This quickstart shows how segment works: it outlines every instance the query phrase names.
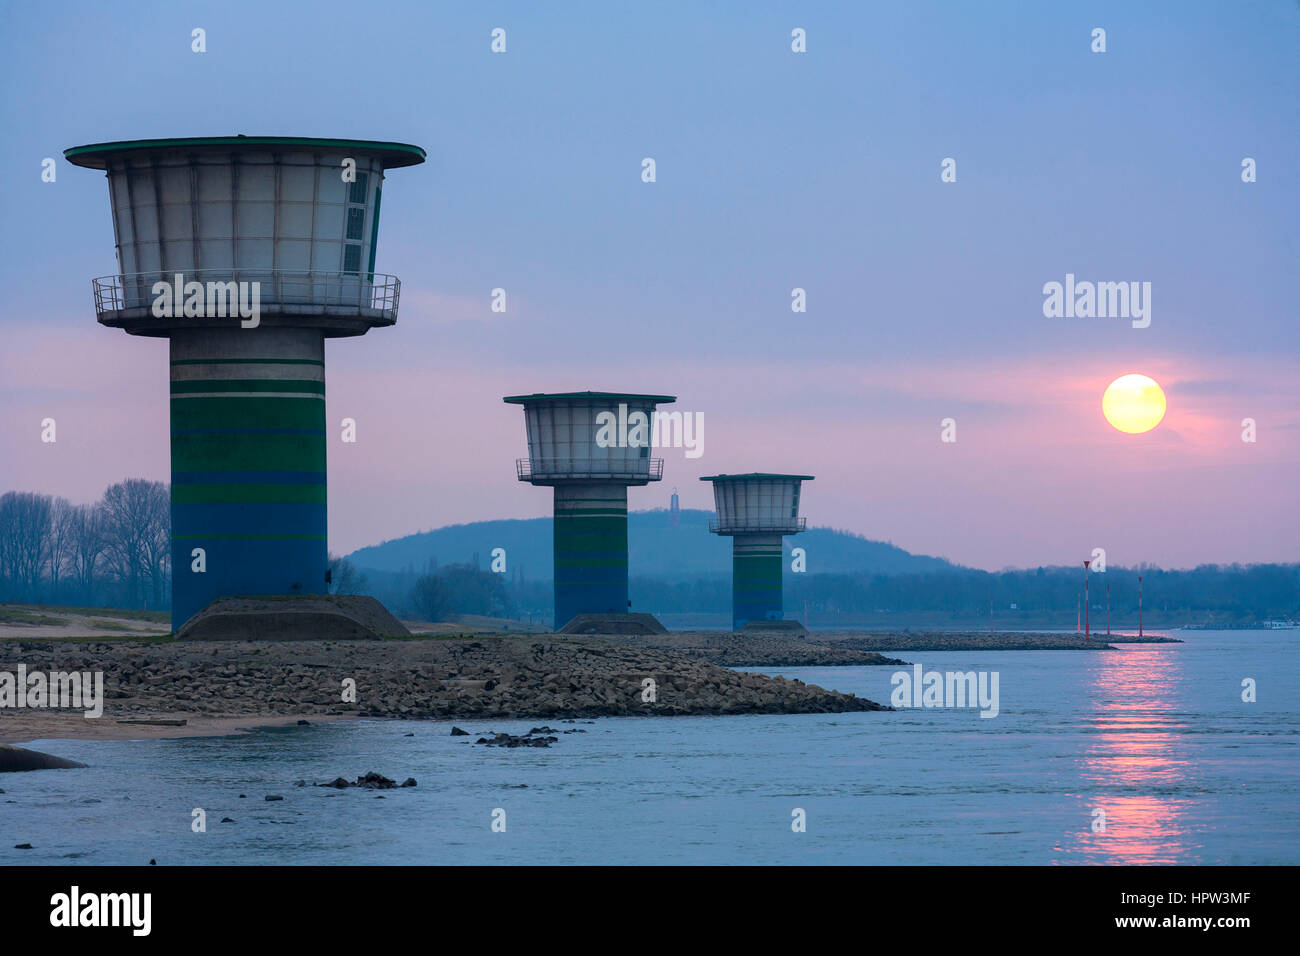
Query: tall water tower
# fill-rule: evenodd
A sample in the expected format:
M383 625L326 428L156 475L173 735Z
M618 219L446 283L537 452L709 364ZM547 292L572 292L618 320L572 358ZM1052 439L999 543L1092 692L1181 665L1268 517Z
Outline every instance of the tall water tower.
M324 338L354 336L397 322L399 280L374 272L383 179L386 170L424 162L422 148L398 143L282 137L238 136L110 142L67 149L69 163L107 172L119 274L92 280L99 323L137 335L169 338L172 485L173 630L217 597L321 594L326 591L327 545Z
M783 536L806 530L806 520L799 516L801 482L814 480L812 476L763 473L735 475L718 475L700 478L713 483L716 514L709 524L710 532L733 537L733 629L739 629L751 622L783 620Z
M503 401L524 406L529 456L516 462L518 480L554 488L554 562L555 626L557 630L581 614L627 614L628 606L627 488L662 479L662 459L650 458L655 405L675 402L675 396L596 392L587 392L508 396Z

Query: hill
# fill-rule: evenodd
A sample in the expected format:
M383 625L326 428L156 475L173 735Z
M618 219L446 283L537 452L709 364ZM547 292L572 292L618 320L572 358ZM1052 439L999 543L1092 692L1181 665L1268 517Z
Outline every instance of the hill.
M487 521L448 526L395 539L354 551L348 558L358 569L391 572L424 568L431 559L439 565L468 562L488 569L493 548L505 548L509 577L521 574L528 580L551 580L553 569L552 519L551 518ZM667 509L629 513L629 559L631 575L673 579L731 575L731 541L708 532L709 510L681 510L677 527ZM953 570L956 566L940 558L915 555L893 545L829 528L815 528L784 540L786 553L796 546L806 549L809 573L849 573L906 574Z

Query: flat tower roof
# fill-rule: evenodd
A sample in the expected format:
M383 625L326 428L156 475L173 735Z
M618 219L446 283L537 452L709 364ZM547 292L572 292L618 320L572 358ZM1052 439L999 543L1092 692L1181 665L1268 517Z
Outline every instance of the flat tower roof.
M64 150L64 157L72 164L92 169L106 169L108 157L128 152L171 148L182 149L216 149L227 150L231 147L242 147L264 151L268 148L278 147L347 149L382 154L385 168L397 168L425 162L426 154L422 148L409 144L389 142L342 139L237 135L220 137L200 137L122 141L84 145Z
M600 400L633 400L650 401L656 403L668 403L675 402L675 396L591 391L583 392L551 393L536 393L529 395L508 396L502 399L505 403L524 404L561 400L585 399Z
M799 475L768 473L746 473L730 475L723 474L701 477L700 481L781 479L815 480L813 475Z

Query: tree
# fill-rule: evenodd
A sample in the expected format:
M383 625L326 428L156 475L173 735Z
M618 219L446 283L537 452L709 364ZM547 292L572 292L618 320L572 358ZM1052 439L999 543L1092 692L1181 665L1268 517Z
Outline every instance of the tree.
M442 567L436 574L426 574L417 580L411 594L411 600L421 615L432 621L442 620L457 614L492 615L509 613L511 606L501 575L479 569L470 564L453 564Z
M10 593L21 600L37 600L43 574L49 554L53 499L49 496L28 492L9 492L0 497L0 546L3 550L3 564L8 579Z
M359 594L366 593L368 583L366 575L360 572L350 561L343 557L331 555L328 564L330 579L327 593L336 594Z
M48 554L47 560L50 584L50 602L58 604L60 581L64 568L70 565L76 508L66 499L61 497L54 499L52 507Z
M439 621L450 614L449 594L442 579L436 575L422 575L415 583L411 592L411 600L420 616L429 621Z
M125 603L130 607L144 603L144 582L149 581L156 606L161 605L162 583L169 563L170 545L162 546L162 528L169 527L169 509L166 485L141 479L130 479L110 486L105 492L103 500L105 551L108 568L124 589Z
M166 602L166 596L170 591L171 553L170 496L169 487L163 482L149 482L146 495L145 527L142 542L143 568L147 575L154 608L162 607Z
M93 604L96 577L101 565L101 559L106 546L104 511L102 505L98 504L75 506L70 517L70 537L69 552L70 570L75 578L79 600L88 605Z

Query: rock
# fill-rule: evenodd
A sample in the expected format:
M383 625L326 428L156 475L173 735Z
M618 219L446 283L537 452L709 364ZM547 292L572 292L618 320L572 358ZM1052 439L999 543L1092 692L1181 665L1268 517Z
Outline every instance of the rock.
M297 726L309 726L310 722L304 719L297 720Z
M392 789L402 787L417 787L416 779L408 777L400 786L396 781L372 771L358 777L353 783L340 776L329 782L316 784L315 786L339 789L355 788L370 789Z
M398 786L395 781L380 774L371 771L358 778L354 785L360 787L368 789L392 789Z
M450 736L469 736L468 732L465 731L458 727L453 726L450 733Z
M236 822L231 818L225 817L219 822L224 823L231 823Z
M518 736L505 733L498 733L490 740L481 737L476 743L481 743L491 746L500 746L509 748L526 747L547 747L559 739L554 736L532 736L536 728L527 734Z
M264 799L268 802L275 801L281 801L284 799L282 795L266 795Z
M29 843L24 843L15 845L14 849L24 849L29 850L35 848Z
M8 745L0 745L0 773L29 771L47 769L60 769L83 768L87 765L75 761L36 751Z
M413 737L416 735L413 733L408 733L403 735L405 737Z

